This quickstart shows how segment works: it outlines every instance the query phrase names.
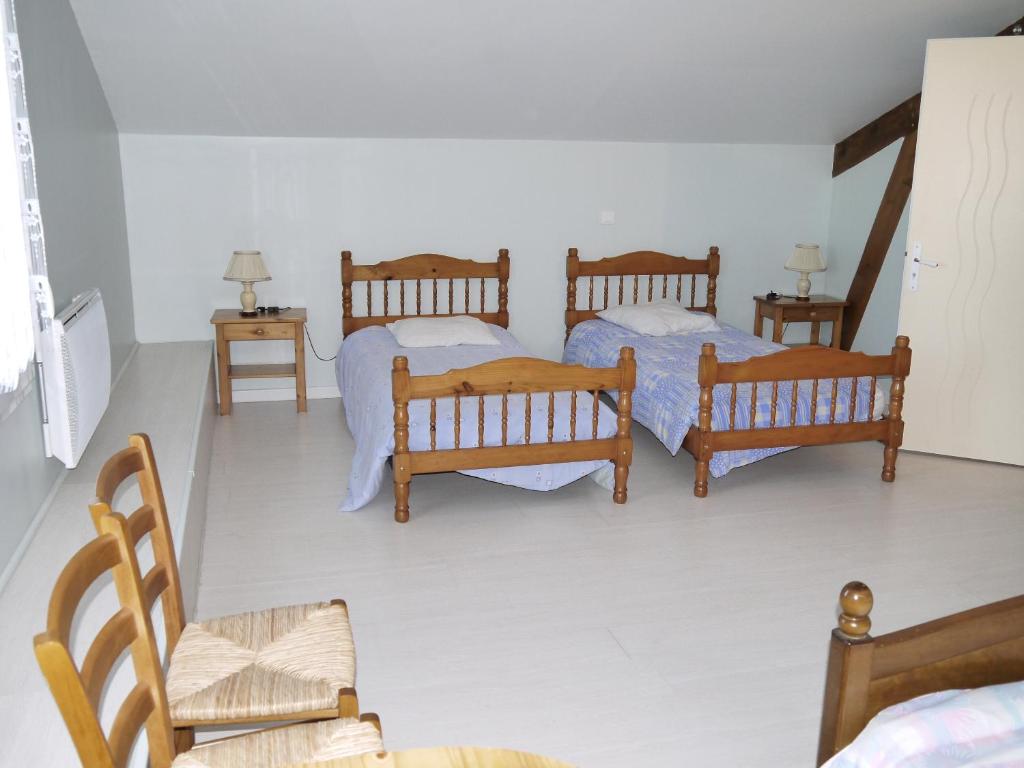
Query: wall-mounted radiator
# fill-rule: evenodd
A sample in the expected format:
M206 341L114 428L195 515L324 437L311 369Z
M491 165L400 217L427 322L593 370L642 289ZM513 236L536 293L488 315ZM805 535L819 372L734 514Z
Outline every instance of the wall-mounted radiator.
M109 402L111 375L109 336L102 298L98 290L93 289L75 297L69 306L55 317L49 330L41 338L45 411L44 435L47 456L55 456L71 469L77 465Z

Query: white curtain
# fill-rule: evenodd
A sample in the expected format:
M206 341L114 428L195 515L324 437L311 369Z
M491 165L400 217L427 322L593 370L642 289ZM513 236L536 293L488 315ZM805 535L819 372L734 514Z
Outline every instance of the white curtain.
M13 0L0 0L2 4L4 71L0 77L0 393L13 391L32 360L36 329L43 331L52 317L52 302L46 277L46 261L42 226L37 198L34 157L26 103L22 64Z

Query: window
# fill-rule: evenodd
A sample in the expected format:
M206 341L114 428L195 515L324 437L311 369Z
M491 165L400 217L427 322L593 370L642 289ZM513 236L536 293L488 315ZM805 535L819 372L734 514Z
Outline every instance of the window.
M6 66L0 74L0 394L16 390L33 357L35 317L39 316L33 298L32 282L45 284L46 266L42 227L36 198L34 160L25 98L22 65L12 0L0 0L3 5L3 50Z

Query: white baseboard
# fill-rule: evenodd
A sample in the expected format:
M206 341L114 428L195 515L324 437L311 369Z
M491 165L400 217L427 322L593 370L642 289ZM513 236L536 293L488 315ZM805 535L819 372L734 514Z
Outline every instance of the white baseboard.
M296 400L295 388L267 388L259 389L233 390L232 395L232 402L259 402ZM307 387L307 399L325 399L340 398L340 392L337 386Z

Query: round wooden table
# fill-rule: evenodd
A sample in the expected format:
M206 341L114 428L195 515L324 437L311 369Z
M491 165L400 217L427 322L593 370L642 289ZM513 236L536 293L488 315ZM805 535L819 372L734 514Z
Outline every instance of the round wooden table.
M288 768L575 768L570 764L542 756L509 750L471 747L437 747L408 750L399 752L371 753L354 757L315 763L301 763L288 766Z

